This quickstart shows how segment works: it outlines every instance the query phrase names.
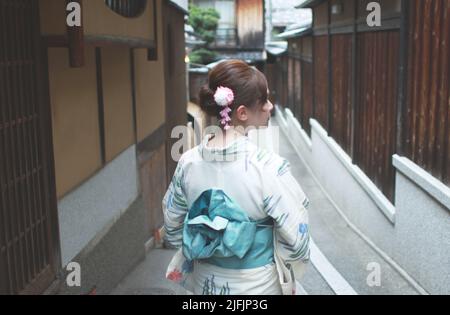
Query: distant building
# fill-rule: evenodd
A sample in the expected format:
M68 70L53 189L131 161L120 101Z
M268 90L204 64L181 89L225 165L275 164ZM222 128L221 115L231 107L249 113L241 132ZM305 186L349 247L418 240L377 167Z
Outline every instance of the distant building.
M293 24L297 24L312 20L312 11L309 9L298 8L296 7L304 1L302 0L266 0L266 43L274 40L276 35L285 31L287 27Z
M213 50L219 53L219 59L241 59L253 64L257 64L262 65L266 59L264 51L265 37L265 21L264 0L191 0L192 3L204 8L215 8L220 14L220 19L215 42L210 46Z

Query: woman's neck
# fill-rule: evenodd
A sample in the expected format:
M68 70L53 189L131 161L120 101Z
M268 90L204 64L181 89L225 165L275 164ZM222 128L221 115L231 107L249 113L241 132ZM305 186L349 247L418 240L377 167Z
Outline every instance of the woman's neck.
M245 132L240 132L233 128L232 128L227 131L221 131L223 132L217 134L213 134L213 136L209 141L207 145L208 147L219 148L224 148L226 147L233 142L238 139L246 136Z

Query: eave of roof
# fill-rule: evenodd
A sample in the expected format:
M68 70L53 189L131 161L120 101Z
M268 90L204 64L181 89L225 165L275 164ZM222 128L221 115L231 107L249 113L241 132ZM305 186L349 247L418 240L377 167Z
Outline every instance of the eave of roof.
M328 0L308 0L296 6L295 8L299 9L300 8L312 8L317 6Z
M282 33L277 35L277 38L283 39L287 39L299 37L309 35L313 33L312 27L308 26L309 27L305 27L288 31Z
M181 1L173 0L169 0L168 3L185 14L186 15L188 15L189 14L188 7L186 4L182 4Z

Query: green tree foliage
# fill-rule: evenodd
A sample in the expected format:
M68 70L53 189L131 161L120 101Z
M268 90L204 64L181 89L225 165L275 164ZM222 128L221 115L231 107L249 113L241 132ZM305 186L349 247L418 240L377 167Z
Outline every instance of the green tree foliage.
M212 8L201 8L195 5L191 4L189 10L189 17L188 22L193 28L196 33L199 34L206 43L206 47L200 48L195 50L190 54L190 58L192 63L206 64L215 61L217 54L209 50L208 48L211 43L214 42L218 25L220 19L220 15L218 11Z
M217 55L218 54L212 51L204 48L200 48L195 50L189 55L190 62L196 64L208 64L213 62L216 61Z

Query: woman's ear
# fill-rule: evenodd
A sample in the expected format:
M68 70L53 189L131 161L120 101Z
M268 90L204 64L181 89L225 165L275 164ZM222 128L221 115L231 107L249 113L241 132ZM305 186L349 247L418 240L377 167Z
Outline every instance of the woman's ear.
M241 121L247 121L249 118L248 112L248 108L244 105L240 105L236 110L236 118Z

